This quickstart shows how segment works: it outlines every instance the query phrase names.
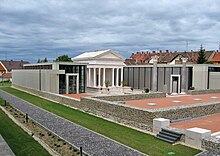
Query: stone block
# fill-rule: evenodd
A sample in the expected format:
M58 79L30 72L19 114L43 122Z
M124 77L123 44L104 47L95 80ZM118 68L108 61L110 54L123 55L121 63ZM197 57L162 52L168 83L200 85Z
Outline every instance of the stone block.
M154 119L153 120L153 133L158 134L159 132L160 130L161 132L161 129L166 127L170 125L170 120L169 119L161 118L156 118Z
M211 137L211 130L204 129L195 127L193 128L191 128L186 130L186 134L185 143L192 146L199 148L201 148L202 143L202 139L209 138Z

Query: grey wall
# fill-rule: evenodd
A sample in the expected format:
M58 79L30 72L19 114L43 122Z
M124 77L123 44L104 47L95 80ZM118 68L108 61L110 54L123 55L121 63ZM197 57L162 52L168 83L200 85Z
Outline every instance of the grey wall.
M209 75L210 73L209 78L209 89L219 89L220 87L220 72L210 72Z
M12 84L34 89L44 91L55 93L59 93L59 77L58 75L62 73L66 73L64 71L54 70L13 70L12 73Z
M193 68L193 88L194 86L196 90L203 90L207 89L208 77L208 67L207 65L203 65L197 64L199 65L194 65Z
M137 66L130 66L124 67L124 79L127 83L127 85L136 89L142 89L147 88L151 89L152 87L152 66L141 66L135 65ZM158 66L158 91L163 92L164 92L166 87L167 90L166 91L169 92L170 90L170 79L172 74L175 75L180 75L180 80L181 82L182 67L180 66ZM188 81L189 72L188 68L190 67L187 67L186 80L186 85L189 86ZM166 85L167 87L164 86Z

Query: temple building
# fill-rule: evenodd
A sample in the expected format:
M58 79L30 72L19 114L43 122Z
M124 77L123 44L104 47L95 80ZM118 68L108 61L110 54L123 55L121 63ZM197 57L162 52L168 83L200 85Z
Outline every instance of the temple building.
M87 64L87 87L90 88L95 88L106 87L107 82L109 86L114 87L119 87L121 83L120 83L123 79L123 72L125 57L114 51L109 49L109 50L96 51L90 52L86 52L73 58L72 60L76 63L83 63Z

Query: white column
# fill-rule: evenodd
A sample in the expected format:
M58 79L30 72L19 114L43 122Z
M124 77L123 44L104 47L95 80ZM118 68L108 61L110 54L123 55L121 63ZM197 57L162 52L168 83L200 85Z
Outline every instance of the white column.
M103 68L103 87L105 87L105 80L106 82L105 77L105 68Z
M90 87L91 85L91 68L88 68L89 72L87 79L88 79L88 85L86 85Z
M99 68L99 72L98 75L99 73L98 78L98 85L100 88L101 84L101 68Z
M118 80L119 82L119 68L115 68L117 69L116 72L116 87L120 86L119 85Z
M77 85L77 94L79 94L79 74L78 73L76 77L77 79L77 83L76 81Z
M112 68L112 86L114 87L115 86L114 83L114 68Z
M123 80L123 68L121 68L121 78L120 82L124 81ZM121 85L122 87L122 82Z
M66 75L66 94L69 94L69 75Z
M96 68L93 68L94 71L93 80L94 78L93 82L94 82L93 86L96 87Z

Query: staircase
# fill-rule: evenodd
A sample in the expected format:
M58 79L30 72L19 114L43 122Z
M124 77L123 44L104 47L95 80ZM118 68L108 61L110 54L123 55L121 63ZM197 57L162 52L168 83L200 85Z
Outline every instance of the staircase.
M167 142L172 144L176 142L181 139L182 134L180 133L165 129L161 128L163 129L159 132L160 133L155 136L155 137L159 139Z

